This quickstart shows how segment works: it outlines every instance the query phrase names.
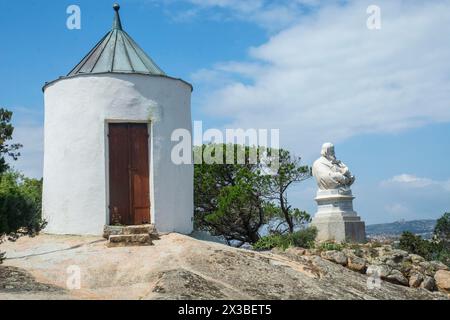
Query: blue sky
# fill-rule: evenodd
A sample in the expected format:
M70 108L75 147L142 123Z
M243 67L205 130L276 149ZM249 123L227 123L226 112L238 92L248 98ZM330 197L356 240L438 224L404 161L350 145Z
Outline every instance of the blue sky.
M205 128L280 128L281 144L311 164L317 156L323 141L335 142L338 155L358 178L354 188L356 210L369 223L387 222L402 219L435 218L450 210L450 43L444 39L450 32L450 1L374 1L381 8L381 30L369 30L366 26L367 8L373 1L267 0L122 0L121 18L125 29L159 65L167 74L185 79L194 85L193 106L193 120L202 120ZM3 1L0 13L0 105L14 111L16 140L24 144L23 155L13 166L31 176L40 177L42 173L43 84L69 72L111 27L113 14L111 1L19 1ZM314 214L315 182L311 180L294 187L288 196L295 205ZM81 30L67 30L66 25L66 8L73 3L81 7Z

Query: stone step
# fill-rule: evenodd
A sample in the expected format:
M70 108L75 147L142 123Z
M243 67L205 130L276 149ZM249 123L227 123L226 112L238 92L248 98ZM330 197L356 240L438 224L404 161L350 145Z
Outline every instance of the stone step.
M147 234L151 236L151 238L157 239L156 238L158 237L158 233L154 225L137 225L135 226L105 226L103 235L105 239L109 239L111 237L109 236L122 235L132 235Z
M109 236L108 247L133 246L148 246L152 245L152 240L150 235L148 234L130 234L128 235L113 235Z

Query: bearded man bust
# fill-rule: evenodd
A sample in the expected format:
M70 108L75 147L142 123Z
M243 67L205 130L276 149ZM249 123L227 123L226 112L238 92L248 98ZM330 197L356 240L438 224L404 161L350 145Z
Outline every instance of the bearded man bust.
M348 189L355 181L355 177L351 173L346 165L341 161L336 159L334 145L330 143L326 143L322 146L321 157L314 162L312 170L313 175L316 179L318 186L320 190L341 189Z
M312 173L316 180L318 187L316 201L318 205L318 210L312 222L312 226L315 226L318 230L318 235L317 240L322 241L351 242L363 242L366 240L365 229L365 224L360 218L353 208L353 202L354 198L350 187L355 183L355 177L344 163L336 158L334 145L331 143L326 143L322 146L321 157L314 162L312 169Z

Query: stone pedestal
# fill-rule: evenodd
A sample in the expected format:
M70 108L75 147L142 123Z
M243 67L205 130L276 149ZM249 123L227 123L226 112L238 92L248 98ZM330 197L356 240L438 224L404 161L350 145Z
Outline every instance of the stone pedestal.
M350 189L332 189L330 190L319 190L315 199L318 204L318 211L310 224L318 229L318 234L317 241L323 241L350 242L357 243L366 241L365 224L353 209L353 202L354 198Z

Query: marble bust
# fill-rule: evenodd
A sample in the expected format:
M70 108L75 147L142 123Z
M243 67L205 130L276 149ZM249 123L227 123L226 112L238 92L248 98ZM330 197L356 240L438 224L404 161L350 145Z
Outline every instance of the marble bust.
M322 146L321 157L314 162L312 169L313 176L315 177L320 190L343 189L349 189L351 185L355 182L355 177L351 173L346 165L341 161L336 159L334 145L330 143L326 143Z
M330 143L326 143L322 146L321 157L313 163L312 174L316 179L318 186L317 195L315 199L318 205L317 211L311 223L311 225L317 228L318 234L316 240L321 241L350 242L366 242L365 224L354 210L353 205L353 201L355 198L352 193L351 186L355 182L355 178L344 163L336 159L334 146Z

